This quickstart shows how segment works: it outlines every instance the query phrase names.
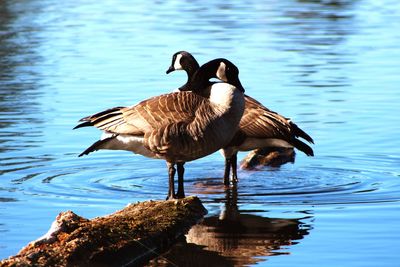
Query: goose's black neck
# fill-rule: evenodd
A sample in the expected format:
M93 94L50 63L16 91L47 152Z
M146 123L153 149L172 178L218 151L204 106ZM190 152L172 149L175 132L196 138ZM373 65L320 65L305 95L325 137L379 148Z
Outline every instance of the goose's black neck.
M188 91L192 91L192 92L205 97L208 97L208 93L206 89L214 83L209 81L211 78L215 77L215 73L216 72L209 68L203 66L199 68L198 69L191 77L188 72L188 81L183 87Z
M209 91L209 86L214 83L209 81L212 78L217 78L236 87L241 91L244 92L244 88L242 86L238 77L239 71L235 65L229 61L223 58L217 58L206 63L199 68L192 77L192 79L189 78L188 82L184 85L185 89L202 96L208 97Z
M184 85L179 88L180 91L190 91L192 90L193 82L194 77L196 72L200 67L197 61L197 60L192 57L191 57L189 62L185 65L183 69L187 74L187 81Z

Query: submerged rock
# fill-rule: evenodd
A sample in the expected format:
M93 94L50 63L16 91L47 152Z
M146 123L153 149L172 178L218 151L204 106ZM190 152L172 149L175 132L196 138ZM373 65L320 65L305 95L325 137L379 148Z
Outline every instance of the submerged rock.
M284 164L289 163L294 163L295 159L295 152L293 148L275 147L270 148L263 148L254 150L248 153L248 155L241 161L240 165L242 169L248 170L255 169L265 166L278 167Z

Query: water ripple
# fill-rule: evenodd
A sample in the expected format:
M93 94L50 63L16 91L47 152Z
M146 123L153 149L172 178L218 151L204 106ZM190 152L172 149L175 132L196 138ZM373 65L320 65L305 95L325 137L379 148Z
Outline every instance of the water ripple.
M241 172L238 190L238 203L253 203L273 205L317 205L340 204L393 202L400 202L400 180L397 173L377 170L370 170L363 168L357 169L357 165L365 166L369 164L365 159L334 158L326 159L319 159L326 162L332 162L332 165L343 165L339 167L315 166L297 167L296 165L283 167L279 170L265 170L249 172ZM215 199L212 195L222 194L224 190L220 183L221 178L199 179L192 189L192 193L198 194L214 201ZM398 159L386 158L384 162L379 162L374 158L375 167L384 164L396 164ZM350 160L354 166L352 167L346 167Z
M239 175L238 194L238 203L264 203L270 205L315 205L396 202L400 200L400 182L399 173L380 170L378 166L396 164L399 159L387 157L374 158L374 170L364 168L372 163L364 158L356 158L322 157L311 166L286 165L279 169L266 168L261 170L248 172L240 171ZM22 185L19 189L26 195L40 195L49 198L71 198L94 199L100 200L110 198L128 199L132 198L139 199L157 198L162 199L167 191L167 180L165 166L159 161L149 161L150 167L146 166L145 170L134 165L121 162L112 164L106 168L97 166L110 164L111 158L105 157L92 160L88 163L74 158L59 159L52 163L53 167L43 166L43 161L49 161L47 157L41 159L34 159L28 158L19 164L16 160L8 161L8 166L12 166L15 178L11 180L11 187ZM196 177L192 175L185 180L187 193L199 195L207 203L223 198L225 190L220 176L208 178ZM196 170L198 166L188 167L189 173L195 173L198 177L201 172ZM212 162L210 168L219 169L219 164ZM328 162L339 168L326 166Z

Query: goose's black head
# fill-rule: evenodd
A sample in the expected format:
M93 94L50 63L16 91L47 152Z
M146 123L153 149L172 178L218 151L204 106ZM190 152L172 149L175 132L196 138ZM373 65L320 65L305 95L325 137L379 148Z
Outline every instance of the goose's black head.
M195 84L197 79L201 80L205 78L207 81L212 78L216 78L226 83L228 83L234 86L242 92L244 92L244 89L239 79L239 71L237 67L233 63L228 60L224 58L218 58L208 62L201 66L199 70L196 72L196 76L194 82Z
M183 51L178 51L180 52L176 52L172 57L172 60L171 65L166 72L166 74L168 74L176 70L182 70L186 71L190 79L198 69L199 65L195 58L189 52Z

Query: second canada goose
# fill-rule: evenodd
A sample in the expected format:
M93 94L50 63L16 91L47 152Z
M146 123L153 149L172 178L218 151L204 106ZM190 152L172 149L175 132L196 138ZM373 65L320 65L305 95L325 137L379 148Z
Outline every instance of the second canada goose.
M169 175L169 187L167 199L181 198L185 196L183 187L184 163L203 157L212 153L227 145L236 131L244 109L244 99L243 94L244 90L238 78L238 69L230 61L221 58L210 61L197 70L193 80L192 92L166 94L150 98L130 107L115 107L81 119L82 123L78 125L73 129L88 126L93 126L103 131L103 136L78 156L86 155L94 151L102 149L121 150L131 151L148 157L166 159ZM178 177L178 191L176 195L174 188L175 165L177 165ZM224 81L224 83L210 83L209 78L217 78ZM201 94L207 94L208 98L201 96Z
M232 170L232 182L236 183L238 179L237 176L237 155L238 151L247 151L264 147L294 147L310 156L314 155L312 148L297 138L302 138L313 144L313 139L289 119L275 112L268 109L252 97L245 95L245 110L240 122L239 129L229 145L223 148L222 153L225 158L224 185L229 185L230 170ZM193 73L197 70L199 65L195 58L189 53L185 51L179 51L173 55L171 65L166 72L167 74L175 70L182 70L186 71L188 78L187 82L178 89L181 91L191 91L194 85L193 81L194 77Z

